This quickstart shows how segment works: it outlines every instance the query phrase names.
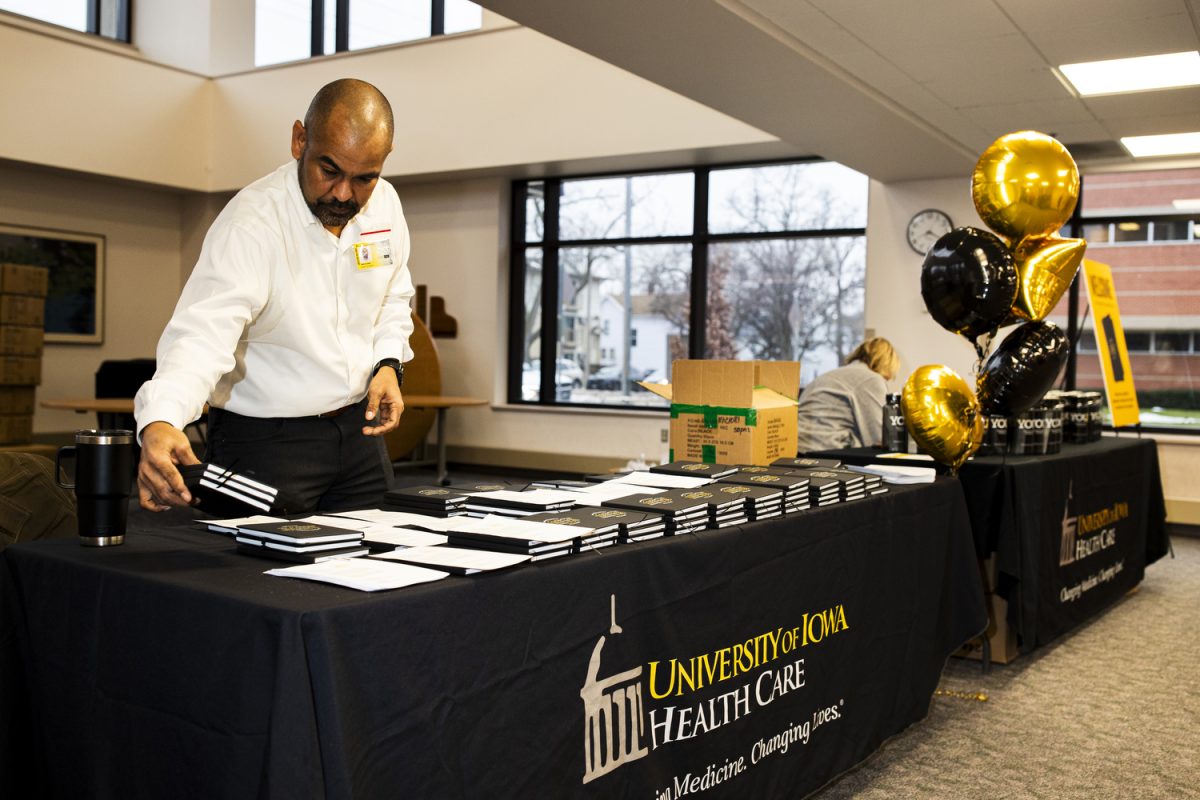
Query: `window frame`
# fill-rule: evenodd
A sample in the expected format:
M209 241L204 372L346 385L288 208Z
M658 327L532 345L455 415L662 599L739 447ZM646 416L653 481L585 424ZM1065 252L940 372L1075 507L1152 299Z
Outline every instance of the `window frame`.
M556 398L555 366L558 357L559 325L559 251L564 248L604 245L613 247L670 244L690 244L692 253L689 286L688 359L705 359L709 253L711 245L726 242L815 238L866 237L866 225L860 227L718 233L711 233L708 228L710 174L724 170L829 163L828 159L809 157L774 160L723 163L691 167L681 166L526 178L511 181L510 214L509 329L508 333L506 401L509 405L662 414L670 408L562 401ZM593 239L559 239L559 200L562 182L610 178L638 177L691 172L694 178L691 234ZM524 362L525 282L525 253L532 248L542 250L541 332L554 331L552 339L540 334L538 400L525 400L522 395L522 375ZM527 240L527 187L541 183L543 194L543 229L541 240Z
M83 30L61 25L46 19L4 9L0 12L26 18L64 29L95 36L126 44L131 44L131 22L132 4L131 0L83 0L86 4L86 26ZM101 21L106 6L113 6L115 18L114 34L110 36L101 31Z
M312 0L310 57L329 55L325 50L325 10L327 3L334 4L335 10L334 53L350 52L349 42L350 28L350 8L351 0ZM445 35L445 0L429 0L431 8L431 23L430 38Z

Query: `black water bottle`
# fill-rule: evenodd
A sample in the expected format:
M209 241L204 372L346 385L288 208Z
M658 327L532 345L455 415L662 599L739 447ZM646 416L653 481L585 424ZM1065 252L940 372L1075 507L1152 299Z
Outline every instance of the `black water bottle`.
M883 423L882 446L885 451L907 453L909 439L903 415L899 393L887 394L883 410Z

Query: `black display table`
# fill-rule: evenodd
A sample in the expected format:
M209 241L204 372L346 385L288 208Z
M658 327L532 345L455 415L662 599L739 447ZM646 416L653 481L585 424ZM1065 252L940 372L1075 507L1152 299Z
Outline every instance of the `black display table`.
M967 504L976 548L980 560L995 556L998 575L996 591L1008 602L1008 623L1015 628L1019 649L1024 654L1055 639L1113 603L1142 580L1145 567L1169 552L1165 507L1154 440L1125 437L1106 437L1097 442L1079 445L1064 444L1061 453L1037 456L973 457L958 473ZM870 448L825 451L816 455L839 458L850 464L885 463L918 464L914 462L878 458L882 451Z
M713 797L797 797L815 789L873 752L885 739L925 716L947 655L984 628L986 619L963 497L955 481L944 479L853 503L736 528L679 536L509 570L374 594L260 574L272 564L235 553L230 540L189 528L184 517L135 514L124 546L93 550L65 540L18 544L0 554L0 796L15 798L257 798L652 797L701 792Z

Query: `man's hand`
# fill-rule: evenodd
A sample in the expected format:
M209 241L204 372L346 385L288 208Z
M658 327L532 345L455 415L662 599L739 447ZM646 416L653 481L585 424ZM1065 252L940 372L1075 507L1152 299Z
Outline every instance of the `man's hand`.
M137 480L141 507L151 511L164 511L173 506L187 507L194 501L175 465L199 463L184 432L165 422L155 421L146 426L142 432L142 448Z
M363 426L362 433L369 436L380 436L395 429L404 410L404 403L395 371L387 367L379 369L368 386L368 403L364 418L369 422L378 418L378 424Z

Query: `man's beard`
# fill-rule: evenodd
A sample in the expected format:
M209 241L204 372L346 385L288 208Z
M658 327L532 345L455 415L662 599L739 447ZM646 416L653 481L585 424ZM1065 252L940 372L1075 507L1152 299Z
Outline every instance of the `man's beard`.
M359 204L353 200L343 201L310 202L306 204L314 215L324 226L341 227L348 223L359 211Z

